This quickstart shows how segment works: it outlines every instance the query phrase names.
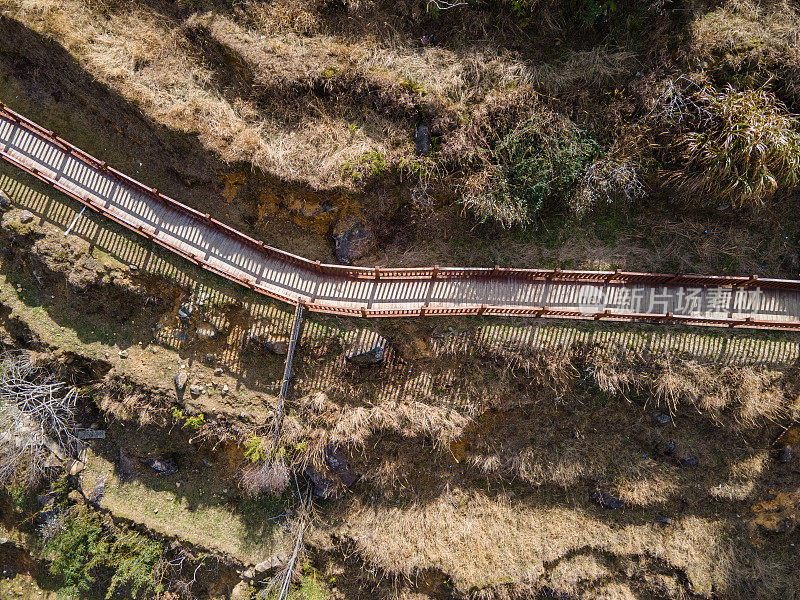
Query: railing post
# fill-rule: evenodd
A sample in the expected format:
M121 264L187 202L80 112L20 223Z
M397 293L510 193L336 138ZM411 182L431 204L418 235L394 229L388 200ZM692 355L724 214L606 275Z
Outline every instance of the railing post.
M374 267L374 272L375 280L380 280L380 274L379 267L377 266Z
M439 270L439 265L435 265L433 268L432 277L433 279L437 279Z
M478 310L478 313L476 313L480 316L483 315L486 309L487 308L485 304L482 304Z
M367 318L368 316L366 307L362 306L361 309L361 315L363 318Z

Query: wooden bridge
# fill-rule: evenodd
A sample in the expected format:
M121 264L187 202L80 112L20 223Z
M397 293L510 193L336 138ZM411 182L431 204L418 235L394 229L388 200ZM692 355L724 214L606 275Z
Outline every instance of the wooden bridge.
M358 317L407 317L453 315L515 316L620 321L639 321L790 330L800 330L800 280L672 274L655 274L614 271L582 271L527 269L435 267L417 268L351 267L310 261L264 244L127 176L0 103L0 153L4 159L96 211L194 263L206 269L277 300L300 305L313 312Z

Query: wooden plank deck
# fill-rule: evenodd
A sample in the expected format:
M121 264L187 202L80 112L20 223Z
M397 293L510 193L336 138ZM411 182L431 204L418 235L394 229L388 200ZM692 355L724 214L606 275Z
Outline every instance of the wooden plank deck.
M119 223L211 271L285 302L302 303L311 311L358 316L409 316L453 314L473 314L696 323L709 325L800 330L800 281L763 279L608 272L441 268L415 269L367 269L317 264L264 245L127 177L0 105L0 153L5 159Z

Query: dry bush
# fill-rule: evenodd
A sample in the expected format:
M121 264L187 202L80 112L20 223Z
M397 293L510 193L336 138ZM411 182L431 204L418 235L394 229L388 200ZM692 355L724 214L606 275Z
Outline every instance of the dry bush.
M33 487L45 474L47 458L52 454L62 459L73 455L77 448L74 416L77 397L77 390L56 380L41 367L35 365L28 354L6 354L0 362L0 485L17 484Z
M669 183L673 185L692 203L726 201L737 207L762 204L780 191L789 191L796 187L800 179L800 124L772 94L764 89L738 91L729 86L720 92L710 87L704 87L693 94L693 106L700 107L688 127L677 135L666 134L666 144L661 148L669 160L678 164L674 167L668 167L665 173Z
M782 80L784 88L795 101L800 97L800 70L798 64L800 57L800 41L796 35L800 25L800 14L795 3L785 0L766 2L757 2L750 0L729 0L721 6L709 12L699 15L692 25L692 43L689 47L691 61L710 63L712 68L733 80L743 81L756 88L776 76Z
M283 458L277 458L271 461L265 460L258 465L250 466L242 470L240 477L240 485L248 494L254 497L264 495L281 496L289 486L289 472Z

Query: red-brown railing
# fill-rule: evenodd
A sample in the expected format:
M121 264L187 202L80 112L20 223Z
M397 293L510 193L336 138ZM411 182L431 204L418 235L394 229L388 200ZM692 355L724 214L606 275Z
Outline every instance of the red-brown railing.
M308 271L348 279L409 281L478 278L514 278L532 282L633 284L661 286L753 288L800 291L800 280L765 278L757 276L721 276L690 274L657 274L620 271L587 271L552 269L432 267L407 268L359 267L320 263L281 250L254 239L206 214L183 204L162 193L135 180L68 142L53 132L19 114L0 103L0 115L24 128L30 133L52 143L93 169L109 174L135 189L253 248L267 256L291 263ZM302 305L308 310L326 314L359 317L463 316L468 315L536 317L586 320L637 321L794 330L800 330L800 320L786 321L685 316L668 313L614 313L603 311L593 313L533 306L501 306L425 307L410 309L369 308L362 305L347 306L305 300ZM280 301L295 304L299 298L283 295L216 267L200 256L194 255L168 243L141 227L137 227L113 214L89 194L81 196L63 185L57 179L9 155L7 147L0 147L0 154L4 159L103 215L207 270Z

